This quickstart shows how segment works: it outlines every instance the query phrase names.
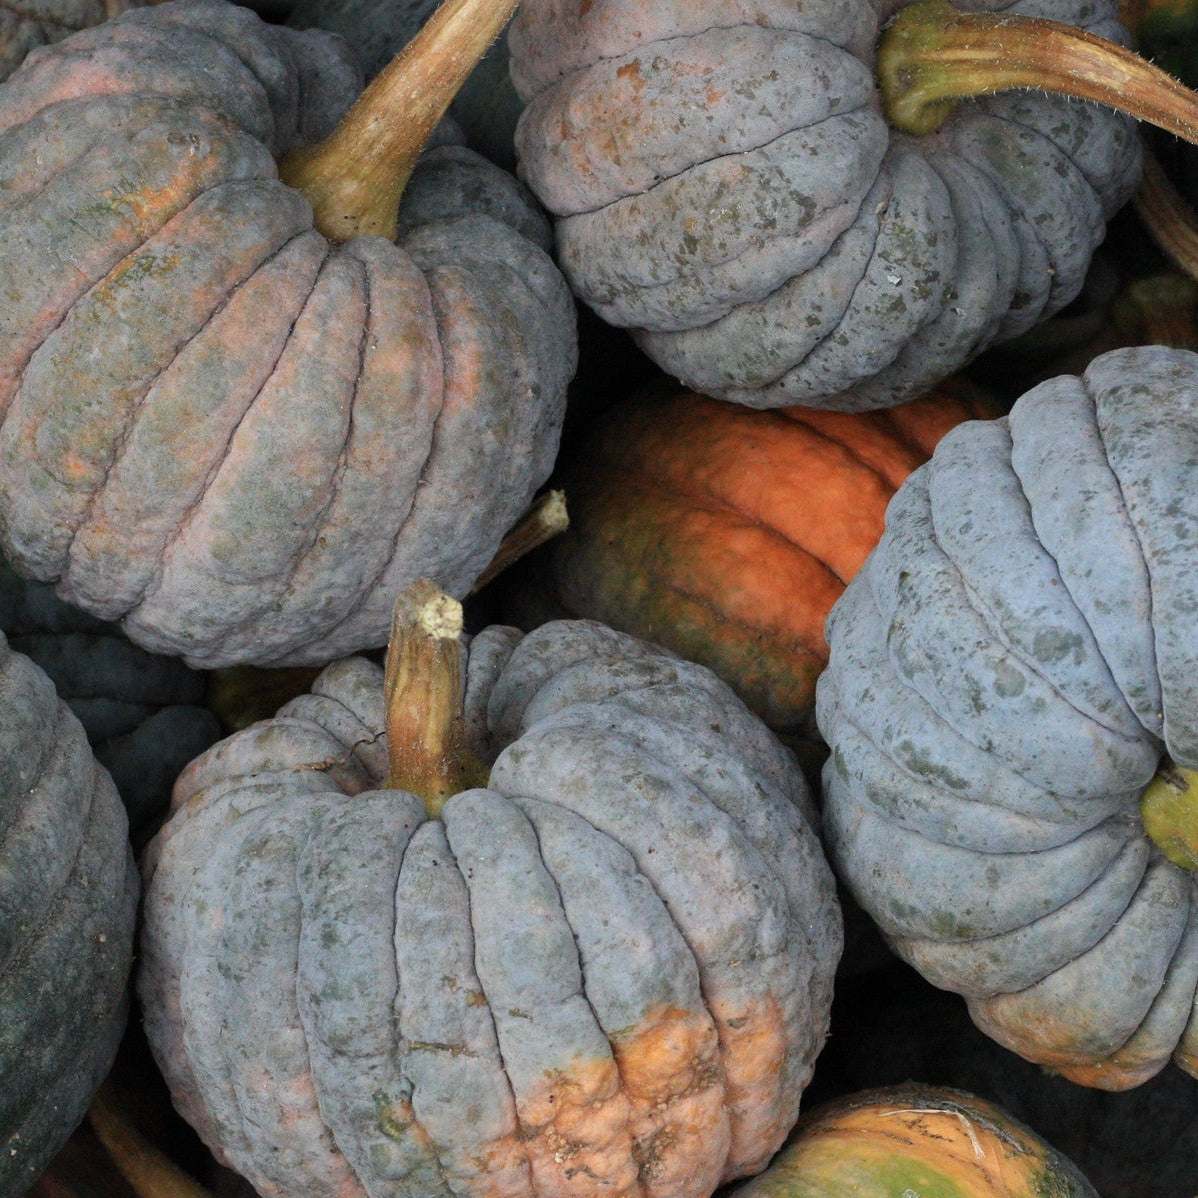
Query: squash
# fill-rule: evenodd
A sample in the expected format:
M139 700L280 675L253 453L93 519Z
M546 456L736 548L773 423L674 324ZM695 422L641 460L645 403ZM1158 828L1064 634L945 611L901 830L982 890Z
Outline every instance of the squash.
M1094 359L1082 377L1058 376L1024 395L1004 420L963 424L942 440L931 462L912 474L889 505L885 536L829 616L830 663L817 688L817 721L833 753L824 771L824 832L840 875L898 952L936 985L964 994L976 1024L1007 1047L1082 1084L1116 1090L1140 1084L1173 1060L1198 1074L1198 905L1193 872L1198 862L1198 690L1194 619L1198 573L1198 354L1159 347L1120 349Z
M28 658L12 650L0 632L0 1198L21 1198L78 1124L112 1060L127 1016L127 988L139 880L127 840L127 818L110 777L95 761L80 723L56 694L50 679Z
M960 421L986 412L979 391L958 380L943 385L926 398L885 413L842 415L800 408L758 413L665 387L613 409L580 438L574 459L559 477L571 500L572 528L541 553L531 579L516 571L505 591L515 621L526 628L562 616L593 618L668 648L715 671L767 724L791 732L803 726L813 705L816 678L827 661L823 627L828 611L882 533L885 505L908 473L927 459L940 436Z
M436 8L436 0L299 0L291 9L287 23L298 29L321 28L344 37L369 79L376 75L407 42L411 40ZM507 37L502 33L487 51L455 97L449 111L463 131L468 145L507 171L515 168L514 130L523 106L509 79Z
M81 29L96 25L128 9L141 6L144 0L41 0L35 5L0 7L0 82L7 78L33 49L60 40Z
M967 1093L949 1088L911 1084L860 1093L815 1111L801 1121L792 1140L767 1172L733 1192L736 1198L909 1198L1098 1198L1097 1192L1070 1161L1003 1109Z
M26 655L48 674L58 693L81 722L97 759L115 780L135 835L166 805L177 773L220 736L220 727L215 715L204 706L205 679L176 660L152 655L127 642L115 629L61 602L47 585L24 581L0 563L0 630L7 634L10 647Z
M356 648L384 643L394 595L424 573L459 595L467 591L552 465L576 350L572 299L546 252L548 228L515 181L459 145L437 144L417 157L461 77L508 14L509 0L453 0L335 126L359 86L343 45L327 35L283 30L221 0L174 0L75 35L27 61L0 93L0 274L7 288L0 320L0 546L21 574L55 584L61 598L121 627L142 648L184 657L192 666L321 664Z
M762 1169L792 1126L825 1031L841 923L804 781L786 751L714 675L645 643L587 621L550 624L529 635L495 625L474 636L463 663L460 606L420 583L400 597L385 671L360 657L329 665L309 694L209 750L179 777L173 814L142 860L147 890L139 985L149 1039L177 1106L221 1161L245 1175L261 1195L390 1193L403 1198L499 1194L575 1198L621 1194L706 1198L719 1183Z
M1140 147L1133 125L1121 115L1027 89L1075 94L1133 112L1192 138L1198 136L1198 100L1171 79L1105 38L1125 40L1113 0L987 0L958 13L943 0L876 5L864 0L796 4L784 0L595 0L525 0L509 34L514 82L527 105L516 134L521 171L557 223L559 257L576 294L610 323L633 329L638 343L664 370L698 392L755 407L804 405L856 411L889 406L921 394L990 344L1022 333L1075 298L1108 219L1131 194L1139 176ZM956 100L1013 87L1022 89L956 106Z

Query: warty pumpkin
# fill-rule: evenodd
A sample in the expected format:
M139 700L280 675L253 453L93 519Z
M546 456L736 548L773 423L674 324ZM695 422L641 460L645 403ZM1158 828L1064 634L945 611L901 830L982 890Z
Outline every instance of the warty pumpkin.
M128 841L126 816L110 777L94 758L81 725L57 694L48 676L25 656L13 651L0 632L0 1198L21 1198L78 1124L112 1060L127 1016L126 986L131 960L138 878Z
M768 1171L735 1191L733 1198L1099 1198L1094 1189L1072 1162L1000 1107L957 1089L908 1084L860 1093L818 1109L800 1122L793 1138Z
M246 1175L261 1195L524 1196L706 1198L720 1182L762 1169L792 1126L824 1032L842 930L804 779L783 747L710 672L594 622L556 622L528 635L494 625L473 638L463 667L460 607L420 584L400 598L385 671L359 657L328 666L309 694L211 749L179 777L175 812L143 859L147 896L139 985L149 1037L176 1104L221 1160Z
M996 340L1014 337L1074 298L1108 219L1132 193L1139 174L1140 147L1131 121L1108 110L1026 90L1040 87L1120 106L1190 137L1198 136L1198 100L1171 79L1105 38L1126 41L1113 0L988 0L959 13L942 0L919 3L822 0L797 6L788 0L525 0L509 34L514 83L528 104L516 133L522 173L556 220L560 261L577 295L609 322L632 329L639 344L664 370L698 392L759 408L799 404L849 410L886 407L918 395ZM956 99L1011 87L1024 89L956 105Z
M39 0L34 4L6 4L0 8L0 82L8 77L34 49L60 40L81 29L96 25L131 8L140 7L144 0Z
M182 768L221 736L217 717L204 706L206 679L177 660L150 654L129 643L116 629L60 601L47 585L24 581L0 563L0 630L7 635L10 647L27 656L48 674L58 693L80 721L97 758L113 778L125 806L134 834L167 805L172 784Z
M464 594L551 467L576 352L572 298L546 251L548 228L517 182L461 146L438 144L416 157L461 77L509 12L508 0L451 0L410 51L379 76L330 135L359 86L343 45L329 36L268 26L247 10L215 0L181 0L124 15L33 56L0 93L0 273L6 289L0 327L0 543L21 574L56 583L60 597L121 628L147 650L182 655L193 665L322 663L356 648L384 643L394 595L423 574Z
M574 458L559 477L571 504L571 529L542 551L529 571L514 571L505 590L509 610L524 628L561 616L593 618L671 649L713 670L764 720L776 729L798 730L813 708L815 682L828 657L823 627L828 612L882 533L885 505L908 473L928 458L940 436L962 420L988 413L979 389L955 379L915 402L882 413L842 414L798 407L757 413L673 388L660 388L609 411L580 437Z
M896 949L932 982L965 995L976 1024L1010 1048L1083 1084L1118 1090L1144 1081L1173 1060L1198 1074L1198 887L1198 807L1192 773L1198 764L1198 592L1198 354L1145 346L1103 354L1080 376L1051 379L1024 395L1004 420L963 424L943 438L931 462L912 474L889 505L885 536L829 616L830 663L817 689L817 721L833 753L824 771L825 835L841 876Z

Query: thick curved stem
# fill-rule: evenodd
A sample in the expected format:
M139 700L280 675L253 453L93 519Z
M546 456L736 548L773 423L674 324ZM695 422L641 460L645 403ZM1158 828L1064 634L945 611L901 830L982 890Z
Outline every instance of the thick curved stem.
M389 764L388 787L414 794L423 799L430 818L437 818L445 801L457 792L485 782L485 771L467 750L463 715L462 614L461 604L426 580L419 580L400 595L396 603L386 659L384 688Z
M479 591L517 561L566 530L569 524L565 493L560 490L552 490L538 497L524 516L504 537L495 556L476 581L471 593Z
M333 241L342 242L363 234L395 239L400 198L426 140L445 112L463 82L509 20L519 0L446 0L403 51L373 80L330 136L316 145L292 152L280 165L280 178L304 193L313 206L317 228Z
M946 0L920 0L902 10L884 32L879 48L878 73L886 115L896 128L916 135L934 132L948 117L959 100L1015 89L1032 89L1093 101L1129 114L1198 144L1198 97L1178 81L1129 50L1070 25L1049 20L1000 14L960 13Z
M1157 158L1146 147L1144 157L1144 170L1142 183L1135 199L1137 212L1156 244L1175 266L1194 279L1198 279L1198 216L1169 179Z
M1166 759L1162 762L1157 774L1141 796L1141 816L1146 833L1170 861L1182 868L1193 871L1198 869L1198 771L1177 766Z

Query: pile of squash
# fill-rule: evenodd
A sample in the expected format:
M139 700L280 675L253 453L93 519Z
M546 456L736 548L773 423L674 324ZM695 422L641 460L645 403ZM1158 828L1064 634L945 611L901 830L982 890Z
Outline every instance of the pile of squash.
M1190 1L870 0L228 0L0 0L0 1198L1096 1198L1194 1198L1198 1177L1198 201L1186 142L1198 144L1198 27Z

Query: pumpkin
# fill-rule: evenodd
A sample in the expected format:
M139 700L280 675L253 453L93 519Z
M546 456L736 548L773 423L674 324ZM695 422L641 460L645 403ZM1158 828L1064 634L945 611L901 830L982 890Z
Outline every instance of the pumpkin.
M910 1084L860 1093L817 1110L801 1121L795 1136L768 1171L733 1193L739 1198L921 1198L1098 1198L1097 1192L1068 1159L1000 1107L957 1089Z
M130 966L138 880L127 837L127 818L110 777L95 761L80 723L57 695L49 677L28 658L14 651L0 632L0 1198L21 1198L81 1120L91 1097L111 1064L127 1015L126 982Z
M38 47L58 41L81 29L96 25L128 9L140 6L143 0L40 0L36 5L23 6L7 5L0 9L0 82L8 77L21 63L29 52Z
M34 57L7 82L0 98L0 273L7 282L0 331L0 544L21 574L55 584L61 598L121 627L139 646L202 666L321 664L355 648L384 642L394 595L420 573L464 594L551 467L576 350L571 296L545 251L548 230L515 181L459 145L438 144L416 158L460 78L508 10L496 0L453 0L318 146L358 88L343 45L329 36L268 26L247 10L215 0L177 0L78 34Z
M24 581L0 564L0 630L6 633L11 647L27 656L48 674L58 693L81 722L97 758L115 780L134 833L165 805L178 771L220 736L218 719L204 705L205 679L176 660L152 655L129 643L114 629L58 600L49 586Z
M1076 1163L1100 1194L1121 1198L1190 1198L1194 1194L1198 1148L1198 1108L1194 1101L1194 1080L1178 1069L1168 1069L1131 1091L1112 1093L1080 1087L1003 1049L973 1027L962 1004L951 994L931 988L903 964L895 963L892 970L859 983L837 983L829 1037L805 1100L814 1106L861 1089L899 1084L911 1078L968 1091L997 1104L1033 1128Z
M434 0L300 0L290 10L288 23L296 29L321 28L344 37L369 78L373 77L418 31L437 6ZM507 39L502 34L484 55L454 99L449 111L462 129L469 145L507 171L515 167L514 131L522 106L509 78Z
M817 688L817 720L832 753L824 772L824 830L840 875L898 952L936 985L964 994L976 1024L1007 1047L1082 1084L1117 1090L1143 1082L1173 1060L1198 1073L1198 913L1193 871L1198 862L1198 820L1193 771L1198 764L1198 692L1194 691L1198 544L1198 354L1143 346L1095 358L1082 377L1060 376L1026 393L1003 420L963 424L943 438L931 462L912 474L890 503L885 535L829 616L830 663Z
M510 32L513 79L527 105L516 134L522 173L557 221L559 258L576 294L608 321L633 330L640 345L663 369L701 393L759 408L800 404L850 410L886 407L920 394L996 340L1012 338L1068 304L1080 290L1091 253L1139 177L1139 145L1130 121L1104 109L1021 90L954 107L955 99L1012 87L1059 91L1118 106L1198 137L1198 100L1168 77L1102 37L1125 41L1113 0L989 0L959 14L946 3L791 3L786 0L582 0L525 0ZM897 13L880 42L879 27Z
M179 777L175 811L143 859L147 893L139 985L150 1042L179 1109L220 1159L247 1177L260 1194L545 1195L566 1198L627 1194L706 1198L719 1182L762 1169L792 1126L824 1032L842 931L804 780L783 747L710 672L594 622L557 622L528 635L494 625L474 636L463 667L460 608L432 586L417 585L400 597L385 671L359 657L328 666L309 694L209 750Z
M813 704L816 679L827 659L823 628L828 611L882 533L885 505L908 473L928 458L941 434L985 408L969 384L951 381L921 400L885 413L844 415L794 407L761 414L675 389L660 389L609 411L584 437L561 482L571 499L572 528L542 553L532 582L514 573L507 591L517 622L527 627L561 615L589 617L660 644L714 670L767 724L790 731L803 725Z

